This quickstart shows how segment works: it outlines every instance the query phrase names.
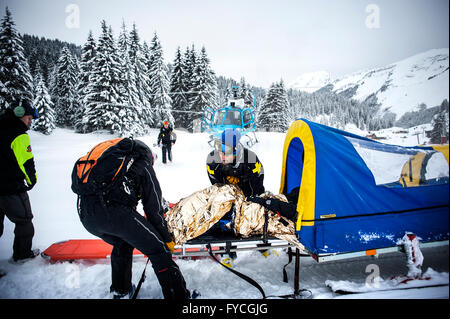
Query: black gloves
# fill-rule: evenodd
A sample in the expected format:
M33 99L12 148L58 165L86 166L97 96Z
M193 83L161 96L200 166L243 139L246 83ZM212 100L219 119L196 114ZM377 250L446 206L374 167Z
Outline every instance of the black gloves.
M262 198L258 196L249 196L247 199L247 201L249 201L260 204L260 205L264 206L265 202L265 199Z
M23 190L27 192L31 190L35 185L36 184L36 180L34 180L31 185L27 185L29 184L23 186Z
M35 185L37 181L36 175L34 171L33 173L29 174L29 177L31 184L28 184L28 182L23 183L25 184L25 191L30 191Z
M296 207L296 203L287 203L275 198L270 198L266 199L256 196L248 196L247 200L258 204L262 206L271 211L278 213L283 216L293 221L296 221L297 215Z
M250 201L258 204L265 207L267 209L276 212L278 208L277 201L279 200L275 199L265 199L261 197L257 196L249 196L246 201Z

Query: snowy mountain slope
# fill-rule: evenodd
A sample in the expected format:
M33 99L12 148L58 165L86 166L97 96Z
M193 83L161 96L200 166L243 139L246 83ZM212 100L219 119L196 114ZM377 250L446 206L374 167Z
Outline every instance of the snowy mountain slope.
M323 87L327 85L331 82L331 78L329 73L325 71L319 71L315 72L305 73L296 78L292 83L288 84L288 88L297 89L305 92L312 93Z
M345 94L348 98L353 98L359 101L363 101L373 94L381 105L380 112L381 117L387 111L396 114L397 121L406 112L417 110L419 104L424 103L429 107L440 105L444 99L449 99L449 48L430 50L384 67L357 72L331 82L330 86L334 92Z
M76 209L76 197L70 189L70 175L75 160L101 141L115 137L106 133L76 134L69 130L57 128L50 136L32 131L30 137L36 161L38 184L29 192L34 218L35 235L32 246L43 251L53 243L69 239L95 238L82 227ZM15 226L5 217L4 234L0 238L0 268L8 274L0 279L0 299L15 298L23 299L28 298L111 298L109 291L111 274L109 260L97 263L66 263L48 264L41 256L21 266L9 264L7 260L11 257ZM176 130L178 139L173 149L174 162L164 166L158 158L155 169L165 199L175 202L210 184L205 171L205 161L210 148L207 143L208 134L192 134ZM367 265L374 263L380 266L380 276L386 278L407 272L406 259L403 254L393 254L379 259L365 258L354 261L318 264L309 257L301 258L300 286L311 290L315 298L341 298L332 294L325 286L325 280L348 280L365 283ZM259 291L209 259L197 260L177 260L189 288L201 290L202 298L235 299L261 298ZM281 270L287 262L287 255L281 250L265 259L259 252L240 252L234 268L248 275L258 282L268 295L291 294L293 289L293 262L287 268L290 283L283 283ZM267 190L278 193L280 178L282 151L285 133L257 132L259 142L253 148L264 165L265 175L264 183ZM382 298L448 298L448 287L373 294L369 297ZM424 271L429 267L438 272L448 272L448 247L424 250ZM375 133L386 138L385 142L402 145L416 145L417 139L412 128L407 133L395 134L393 129ZM140 298L162 298L162 293L152 269L148 267L146 280L140 292ZM137 283L146 261L138 258L133 263L133 282ZM160 149L152 147L159 131L153 130L150 135L139 138L150 146L160 157ZM348 130L361 135L368 134L350 126ZM421 136L420 144L427 140ZM351 298L363 298L356 295Z

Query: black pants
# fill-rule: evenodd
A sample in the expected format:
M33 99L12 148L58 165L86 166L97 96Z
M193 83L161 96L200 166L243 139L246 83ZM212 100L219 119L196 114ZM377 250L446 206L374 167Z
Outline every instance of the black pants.
M172 161L172 154L171 149L172 145L170 144L162 144L162 162L165 163L167 162L167 157L169 161Z
M185 281L177 265L172 259L172 254L157 231L147 219L138 213L135 209L119 205L103 206L98 196L83 196L80 201L80 219L85 228L91 233L101 238L114 247L111 256L112 278L111 292L126 293L131 289L132 271L132 252L135 247L149 258L162 289L165 299L184 299L189 298L190 294L186 287Z
M2 236L4 227L4 219L5 214L11 222L15 224L13 250L13 259L16 260L27 258L31 255L32 241L34 234L34 228L32 221L33 216L29 199L27 192L23 192L15 195L0 195L0 237Z

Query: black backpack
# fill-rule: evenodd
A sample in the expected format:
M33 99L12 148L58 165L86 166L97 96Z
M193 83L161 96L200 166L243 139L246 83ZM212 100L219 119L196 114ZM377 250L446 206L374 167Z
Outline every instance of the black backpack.
M123 182L125 178L125 173L129 170L135 159L135 141L129 138L118 138L99 143L92 150L82 157L77 160L72 171L72 183L71 188L73 192L79 195L107 195L112 188L116 185Z

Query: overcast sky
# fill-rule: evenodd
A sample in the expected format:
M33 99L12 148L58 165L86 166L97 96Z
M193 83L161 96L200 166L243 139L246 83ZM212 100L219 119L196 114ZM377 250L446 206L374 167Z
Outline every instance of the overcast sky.
M138 0L0 0L1 18L8 5L19 32L50 38L55 38L81 45L86 41L90 29L97 38L100 30L100 21L105 18L117 37L123 20L129 29L135 22L141 39L149 43L156 31L162 44L166 62L173 62L177 45L184 49L193 44L199 49L205 45L213 70L218 74L239 80L243 76L250 84L266 87L282 78L288 84L303 73L325 70L334 78L359 70L386 65L430 49L449 47L449 0L387 0L383 1L345 0Z

